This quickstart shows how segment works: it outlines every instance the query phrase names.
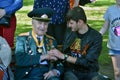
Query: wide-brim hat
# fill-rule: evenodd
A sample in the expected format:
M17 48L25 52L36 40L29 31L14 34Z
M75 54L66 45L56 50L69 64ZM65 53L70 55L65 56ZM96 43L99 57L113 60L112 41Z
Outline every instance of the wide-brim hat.
M54 13L52 9L51 8L43 7L45 8L40 8L34 9L30 12L28 13L28 17L33 18L31 19L35 19L41 21L46 22L50 21L53 14Z

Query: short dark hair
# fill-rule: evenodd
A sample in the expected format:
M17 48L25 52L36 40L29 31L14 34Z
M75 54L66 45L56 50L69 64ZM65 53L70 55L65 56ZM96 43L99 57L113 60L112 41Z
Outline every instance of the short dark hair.
M81 20L80 19L84 21L84 23L87 23L87 20L86 15L82 7L77 6L77 7L72 8L74 9L69 10L66 17L67 21L69 21L71 19L76 21L77 22L79 21L77 20Z

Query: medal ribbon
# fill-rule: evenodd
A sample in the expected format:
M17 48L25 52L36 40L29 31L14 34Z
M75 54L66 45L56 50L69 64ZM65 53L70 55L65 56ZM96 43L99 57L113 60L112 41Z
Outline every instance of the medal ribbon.
M37 38L36 39L36 35L34 31L32 29L32 35L36 43L36 44L38 47L42 47L43 46L44 38L42 38L41 43L40 41L40 45Z

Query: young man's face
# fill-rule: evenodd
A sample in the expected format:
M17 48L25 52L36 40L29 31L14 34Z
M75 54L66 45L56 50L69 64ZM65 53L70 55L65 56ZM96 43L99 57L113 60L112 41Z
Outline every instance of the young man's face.
M33 19L32 22L34 32L39 36L42 36L46 34L49 22L44 22L36 20Z
M78 31L78 23L76 21L72 20L71 20L67 22L67 26L72 29L70 30L72 31L75 32L73 31Z

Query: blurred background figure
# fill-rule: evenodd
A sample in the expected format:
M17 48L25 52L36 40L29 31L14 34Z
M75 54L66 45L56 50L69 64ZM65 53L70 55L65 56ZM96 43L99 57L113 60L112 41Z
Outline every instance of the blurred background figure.
M107 46L109 49L109 55L111 56L113 64L115 79L116 80L120 80L120 0L115 0L116 2L116 4L112 5L109 7L108 8L105 13L104 15L104 19L105 21L103 26L100 31L100 33L103 35L106 31L107 33L107 29L109 33L109 37Z
M10 25L8 27L5 25L1 25L0 23L0 36L4 37L5 38L12 49L14 48L14 35L16 28L16 19L15 12L21 8L23 4L22 1L23 0L0 0L0 20L3 16L7 15L11 15L10 21Z
M11 61L11 51L10 47L5 39L0 36L0 80L13 80L14 78L14 77L10 69L10 67L8 67Z

